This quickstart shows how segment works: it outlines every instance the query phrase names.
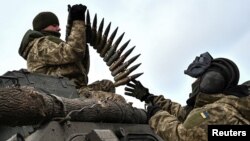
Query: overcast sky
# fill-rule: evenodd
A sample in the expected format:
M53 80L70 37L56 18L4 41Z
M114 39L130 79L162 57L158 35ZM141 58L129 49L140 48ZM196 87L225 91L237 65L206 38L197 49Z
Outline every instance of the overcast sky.
M98 24L103 17L105 20L105 26L112 21L111 30L113 31L115 27L119 27L117 37L124 32L126 32L121 44L130 39L131 39L128 48L136 46L131 56L141 54L141 56L132 64L143 63L134 73L145 72L142 76L137 79L142 82L144 86L149 88L150 92L157 95L163 94L167 98L169 98L184 105L190 91L193 79L183 73L183 72L195 57L205 52L209 52L214 58L223 57L233 60L238 66L240 70L240 83L249 80L249 74L246 72L250 70L249 60L250 56L250 13L250 0L69 0L65 1L59 0L44 0L40 1L28 0L10 0L1 2L0 15L0 25L1 29L0 40L0 75L11 70L18 70L22 68L26 68L26 62L19 56L18 51L23 35L28 29L32 29L32 21L36 14L42 11L52 11L59 17L62 37L63 40L65 36L65 29L67 18L67 4L85 4L89 9L92 19L97 12ZM91 47L91 67L89 76L90 82L101 79L113 79L108 68L96 52ZM134 106L143 107L142 103L136 99L125 96L127 100L134 103ZM124 86L118 87L117 93L123 95Z

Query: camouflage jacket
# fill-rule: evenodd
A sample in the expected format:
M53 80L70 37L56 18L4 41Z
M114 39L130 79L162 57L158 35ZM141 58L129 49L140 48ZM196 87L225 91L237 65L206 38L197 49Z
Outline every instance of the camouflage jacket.
M214 95L209 95L201 93L197 95L195 106L193 110L189 113L183 122L181 121L174 115L165 110L158 111L150 120L149 123L153 130L166 141L207 141L207 125L222 124L235 125L239 125L250 124L250 96L240 98L235 96L229 95L220 94Z
M83 21L73 21L72 29L70 34L65 42L59 38L55 36L49 35L44 35L43 33L31 30L28 30L24 36L21 45L19 49L19 53L23 58L27 60L28 71L33 72L66 77L73 81L77 86L83 85L87 85L88 81L88 77L87 77L89 69L89 52L88 47L86 43L85 30L85 25Z
M178 103L174 102L169 99L166 99L161 95L159 96L154 97L154 98L152 102L155 106L156 105L160 106L163 110L168 112L172 115L176 116L180 121L184 121L189 112L192 110L192 107L188 106L183 106Z

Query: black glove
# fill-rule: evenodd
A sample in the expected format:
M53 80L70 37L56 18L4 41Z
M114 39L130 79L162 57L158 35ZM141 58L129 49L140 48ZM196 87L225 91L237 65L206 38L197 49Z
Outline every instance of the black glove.
M125 88L125 95L131 96L136 98L142 101L146 101L148 98L149 97L154 95L150 94L148 88L146 88L139 82L141 81L131 80L134 83L129 82Z
M75 20L80 20L85 21L85 12L87 8L85 5L79 4L75 4L77 5L73 5L70 9L69 7L69 17L71 17L70 20L73 20L71 22Z
M147 119L149 120L154 114L160 110L162 109L158 106L156 105L151 105L147 107Z

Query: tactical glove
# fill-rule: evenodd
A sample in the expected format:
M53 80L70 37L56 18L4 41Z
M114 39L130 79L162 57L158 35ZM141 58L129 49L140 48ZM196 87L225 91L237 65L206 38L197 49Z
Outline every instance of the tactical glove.
M71 22L75 20L80 20L85 21L85 12L87 8L85 5L79 4L78 5L74 5L70 8L69 13L69 18L70 16L72 21Z
M139 82L141 81L131 80L134 83L129 82L125 88L125 95L131 96L136 98L142 101L146 101L146 103L148 99L151 95L152 96L154 95L150 94L148 88L146 88Z

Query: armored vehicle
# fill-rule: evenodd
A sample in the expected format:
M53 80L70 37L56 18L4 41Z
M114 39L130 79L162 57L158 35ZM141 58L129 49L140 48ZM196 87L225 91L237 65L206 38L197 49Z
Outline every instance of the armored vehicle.
M162 139L153 132L148 125L146 113L143 109L137 109L128 103L124 104L113 101L100 101L85 99L81 99L73 83L66 78L57 76L52 76L28 72L26 69L22 69L5 72L0 78L0 140L17 141L106 141L162 141ZM117 32L117 28L109 35L111 24L110 22L104 30L104 18L97 27L97 15L95 14L91 25L89 12L87 9L86 20L86 36L87 44L93 47L109 68L114 79L114 83L115 87L126 84L144 73L130 74L139 67L141 63L128 67L141 55L139 54L126 60L135 47L133 47L125 51L130 41L129 40L119 47L119 45L124 35L124 33L113 42ZM70 27L67 27L66 38L70 31ZM70 12L70 4L68 8Z
M113 124L111 120L106 122L98 118L92 117L93 120L72 120L65 118L60 119L52 118L37 124L28 125L35 118L29 119L29 115L23 115L25 119L18 119L18 115L9 116L0 111L1 118L0 127L0 140L19 141L64 141L62 140L71 141L139 141L161 141L162 139L153 132L150 128L146 122L145 115L141 110L134 108L137 115L133 114L132 116L136 116L138 120L125 120L132 117L130 117L124 113L121 115L111 115L118 118L119 116L124 119L116 122L115 119ZM9 100L6 100L10 103L5 102L3 100L5 96L3 95L4 89L9 88L21 87L23 86L28 87L32 87L42 93L53 94L58 97L63 97L69 99L77 99L78 97L77 91L71 81L66 78L62 77L49 76L47 75L31 73L23 69L16 71L9 71L0 77L0 98L2 102L0 109L2 109L4 103L11 105L13 103ZM18 106L12 113L18 112L19 108ZM123 108L121 111L126 112ZM8 119L4 118L5 114ZM14 98L12 95L12 99Z

